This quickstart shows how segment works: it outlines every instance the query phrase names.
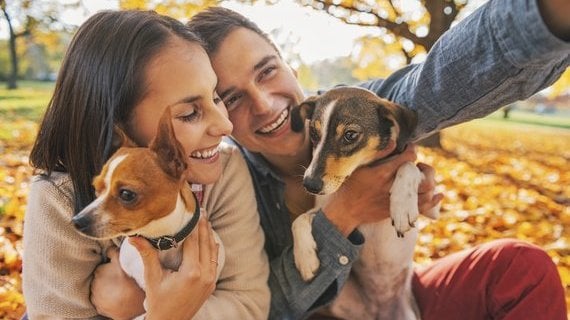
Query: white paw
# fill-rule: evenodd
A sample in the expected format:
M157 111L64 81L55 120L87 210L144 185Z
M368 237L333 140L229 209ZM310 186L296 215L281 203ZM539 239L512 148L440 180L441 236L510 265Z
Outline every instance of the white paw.
M407 162L399 168L395 179L390 191L390 210L392 222L398 237L403 237L405 233L415 226L415 223L419 215L418 202L418 187L422 179L423 175L419 169L412 162Z
M307 213L299 216L292 224L292 230L294 242L294 259L296 267L300 273L304 281L309 281L314 278L319 267L320 263L317 253L317 246L312 235L312 222L315 215L311 213Z

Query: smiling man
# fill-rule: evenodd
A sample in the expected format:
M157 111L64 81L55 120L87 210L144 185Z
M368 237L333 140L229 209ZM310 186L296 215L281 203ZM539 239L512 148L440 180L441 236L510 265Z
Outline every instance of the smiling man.
M318 209L312 228L321 264L317 276L309 283L304 282L295 268L292 250L291 220L314 207L314 198L303 190L302 175L311 158L311 145L306 132L295 133L291 129L289 117L291 108L303 101L304 95L294 72L283 60L275 44L253 22L233 11L221 8L211 8L191 18L188 26L203 38L219 81L217 89L226 106L234 129L231 135L241 147L253 177L261 220L266 237L265 247L271 261L270 287L272 292L270 319L293 319L304 318L333 299L348 281L353 261L357 258L364 239L357 228L362 224L388 218L389 190L395 171L403 162L416 159L412 147L391 162L379 166L357 170L323 207ZM511 102L526 98L553 83L569 65L570 5L565 0L494 0L487 3L445 34L429 53L425 62L406 67L384 80L374 80L360 85L379 95L416 111L420 122L413 136L418 139L442 128L484 116ZM518 241L504 240L490 243L441 259L425 270L415 270L414 293L419 303L423 319L474 319L493 318L516 319L566 319L566 310L561 282L553 263L542 249ZM419 165L429 179L420 187L420 209L424 213L441 201L441 195L433 195L433 168Z

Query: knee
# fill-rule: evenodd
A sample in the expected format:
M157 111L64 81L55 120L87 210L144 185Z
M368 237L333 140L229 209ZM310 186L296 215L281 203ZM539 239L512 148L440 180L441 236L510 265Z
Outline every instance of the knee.
M511 270L512 268L523 269L541 278L549 275L558 277L558 273L555 265L550 256L541 248L532 244L522 241L514 239L502 239L488 243L488 249L493 256L494 260L500 264L509 265Z

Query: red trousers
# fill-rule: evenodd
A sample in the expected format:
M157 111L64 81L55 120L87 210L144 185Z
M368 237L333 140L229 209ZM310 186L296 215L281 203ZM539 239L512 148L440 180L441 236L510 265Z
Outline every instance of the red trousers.
M567 320L567 313L564 292L558 272L550 257L542 250L532 245L516 240L505 239L491 242L447 256L422 269L416 270L413 280L413 289L421 310L422 320L467 320L494 319L517 320L527 319L532 320Z

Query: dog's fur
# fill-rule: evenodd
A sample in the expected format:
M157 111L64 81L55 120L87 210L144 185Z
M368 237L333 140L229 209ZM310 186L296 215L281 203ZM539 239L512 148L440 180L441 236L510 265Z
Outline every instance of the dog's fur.
M84 235L96 239L112 239L121 236L139 235L148 238L156 238L175 235L191 220L198 204L185 177L187 165L184 149L176 139L171 121L170 108L167 108L160 120L157 135L148 148L137 147L120 130L116 130L122 145L105 164L100 174L94 179L93 183L97 196L95 200L75 216L72 220L77 230ZM143 266L142 260L138 252L126 239L121 245L119 260L124 271L136 280L141 288L145 289ZM176 271L180 265L182 257L181 245L175 248L160 251L159 256L162 266ZM219 237L214 233L216 240L219 244L218 265L218 275L224 263L225 255Z
M303 130L306 119L310 119L309 133L314 149L312 160L304 175L304 186L311 193L325 195L333 193L357 167L377 163L403 151L409 141L417 122L415 113L379 97L365 89L353 87L338 87L318 96L310 97L291 111L292 130L297 131ZM329 310L336 317L347 319L419 319L420 315L411 290L412 261L418 231L413 226L419 214L417 202L418 187L424 176L413 163L409 162L400 167L391 188L390 203L391 219L358 227L366 239L359 259L353 263L351 278ZM295 263L304 281L310 281L316 276L320 263L317 254L317 247L312 235L311 227L314 213L307 213L298 217L293 223L294 251ZM435 218L440 208L433 208L431 215Z

